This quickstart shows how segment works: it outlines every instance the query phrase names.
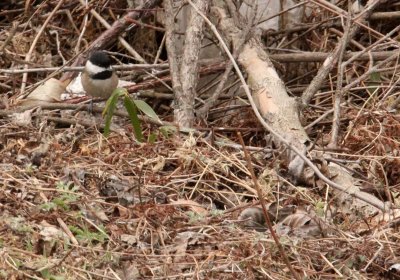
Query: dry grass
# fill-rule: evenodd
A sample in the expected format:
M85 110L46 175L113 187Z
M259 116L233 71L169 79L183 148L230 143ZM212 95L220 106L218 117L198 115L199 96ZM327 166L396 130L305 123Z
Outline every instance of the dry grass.
M185 139L163 140L153 144L135 144L131 137L111 137L100 144L96 133L82 133L80 139L64 140L67 135L78 135L76 129L48 129L40 133L33 127L24 129L23 136L19 127L8 127L1 142L7 145L3 150L2 166L0 175L2 188L0 228L2 232L1 271L6 278L27 276L47 279L49 274L62 276L66 279L91 278L112 279L150 278L163 279L167 278L192 277L224 279L249 279L269 277L276 279L290 279L275 243L268 235L241 228L237 216L242 204L255 196L243 186L252 187L241 154L235 150L223 149L216 151L199 140L193 147L185 147ZM387 261L394 258L399 249L395 232L389 228L359 235L359 222L343 216L342 220L330 221L328 235L317 238L303 239L282 236L281 241L295 269L311 278L326 279L349 277L379 278L384 272ZM310 189L298 192L293 188L278 194L277 185L264 184L264 190L268 198L280 196L284 203L315 207L314 201L306 201L308 195L318 199ZM31 160L35 147L46 140L50 148L40 159L40 166L31 165ZM258 160L256 166L257 174L262 172L268 161ZM365 273L361 272L370 260L374 260ZM220 208L238 209L224 213ZM63 222L70 231L63 230ZM372 227L378 226L362 221ZM49 141L48 135L55 135Z
M14 119L0 115L0 279L293 279L275 243L268 233L244 228L238 218L241 211L258 200L242 150L213 140L227 139L225 143L239 143L235 131L240 128L247 145L252 146L252 163L266 200L270 202L277 201L283 206L294 205L303 210L317 213L325 225L318 233L299 236L304 225L292 227L280 240L294 269L305 279L400 279L388 272L390 266L400 261L398 220L382 220L333 205L333 198L326 193L325 186L293 186L285 176L286 164L279 158L283 150L273 149L263 150L269 143L248 108L240 107L241 117L233 110L218 112L209 121L212 126L234 128L224 131L216 129L209 139L180 133L167 137L159 133L155 143L140 144L135 141L128 119L116 118L119 129L106 139L94 128L81 126L75 112L65 110L61 116L77 123L71 126L46 120L48 116L59 116L59 111L33 111L31 123L21 126ZM397 98L397 63L392 61L378 78L370 76L348 92L351 97L343 108L339 150L325 152L336 156L359 178L363 189L398 206L400 189L399 160L400 122L398 114L383 110ZM38 31L59 1L33 1L28 8L23 5L28 2L15 0L16 4L0 4L0 22L2 29L0 33L0 69L20 68ZM77 0L66 1L49 22L31 54L30 67L60 66L74 57L87 10ZM310 81L319 63L292 64L278 65L289 88L295 92ZM146 59L152 61L159 47L155 32L147 26L137 32L129 31L126 40ZM311 107L304 112L304 123L309 124L331 108L337 76L333 73ZM0 109L13 109L22 84L22 75L0 74ZM331 40L328 29L316 29L298 39L307 51L330 51L336 42ZM110 23L124 14L124 1L88 1ZM327 143L332 123L331 114L309 129L310 138L321 146ZM80 50L85 48L105 30L91 15ZM147 102L152 105L163 120L171 120L172 110L166 100L148 98ZM356 62L346 73L348 79L361 76L368 68L367 62ZM110 49L123 63L136 61L116 42ZM47 78L48 73L28 74L27 91ZM385 35L394 24L381 25L375 21L372 27ZM143 122L145 136L159 131L155 125ZM365 33L356 38L362 43L376 39ZM226 99L215 107L233 109ZM383 43L376 48L384 51L393 48ZM12 26L17 20L20 24L14 33ZM267 39L279 41L279 34ZM368 90L366 86L374 86L375 92ZM139 83L143 73L136 73Z

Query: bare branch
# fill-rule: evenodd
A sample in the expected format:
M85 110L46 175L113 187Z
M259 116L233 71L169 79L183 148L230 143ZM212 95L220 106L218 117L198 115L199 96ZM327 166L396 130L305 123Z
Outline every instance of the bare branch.
M305 91L302 96L302 100L303 104L308 105L317 91L318 91L322 84L324 80L333 68L337 63L339 55L342 51L342 49L346 47L347 43L342 43L337 45L331 55L326 59L316 75ZM381 2L378 0L370 0L367 5L365 12L358 17L358 22L364 22L370 16L373 11L378 5ZM353 24L350 29L347 36L348 40L354 37L360 28L360 24Z

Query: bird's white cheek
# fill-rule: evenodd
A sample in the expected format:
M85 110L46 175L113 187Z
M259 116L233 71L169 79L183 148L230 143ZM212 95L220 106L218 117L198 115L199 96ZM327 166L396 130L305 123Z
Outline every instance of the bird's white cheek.
M90 61L88 60L86 63L85 67L87 72L90 74L95 74L100 73L106 70L107 70L107 68L101 67L94 64Z

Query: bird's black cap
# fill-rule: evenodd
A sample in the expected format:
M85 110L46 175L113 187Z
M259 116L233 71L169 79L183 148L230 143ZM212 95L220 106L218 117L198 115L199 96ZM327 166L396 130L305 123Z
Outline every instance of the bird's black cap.
M105 68L108 68L112 65L110 57L104 52L102 51L96 51L92 53L89 58L90 62L95 65L98 66Z

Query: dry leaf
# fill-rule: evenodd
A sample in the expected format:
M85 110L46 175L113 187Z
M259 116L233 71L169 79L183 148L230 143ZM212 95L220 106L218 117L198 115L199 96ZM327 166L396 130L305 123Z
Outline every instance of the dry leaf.
M84 205L86 206L84 209L84 206L80 207L83 214L89 219L95 222L98 221L104 222L108 222L109 220L109 219L103 210L98 206Z
M165 164L165 157L159 156L156 159L156 164L152 167L152 171L155 172L161 171L164 168Z
M12 114L12 123L19 126L27 126L31 124L32 120L32 112L36 109L30 109L32 110L27 110L21 113L16 113Z
M187 246L196 244L200 241L199 240L204 238L204 235L200 233L189 231L184 232L178 233L173 242L173 244L177 244L174 247L175 254L174 263L178 263L184 260L186 254Z
M127 280L130 279L139 279L141 275L139 270L138 267L139 265L135 263L131 264L129 264L125 262L125 263L122 264L122 272L121 279Z
M243 210L240 214L238 218L238 220L243 221L241 224L246 227L256 229L254 230L260 231L264 231L266 230L265 223L266 222L264 214L262 209L258 207L251 207ZM274 217L270 216L270 220Z
M37 243L38 248L42 255L47 256L45 257L52 255L57 247L62 247L62 243L69 239L67 235L61 230L45 221L42 221L39 226L40 228L40 237Z
M51 78L43 84L38 87L23 100L19 103L22 105L37 105L61 101L61 95L65 90L65 85L57 79Z
M126 234L122 234L120 238L122 239L120 240L130 245L133 245L137 243L137 237L132 235Z
M282 234L283 232L287 233L288 227L290 230L288 234L294 236L302 238L312 237L316 237L321 236L322 232L322 228L323 222L317 216L308 214L308 213L302 211L298 211L297 213L287 216L282 222L277 225L277 234Z
M188 207L194 212L200 215L202 215L204 216L208 214L208 212L206 209L196 202L191 200L177 199L179 200L173 201L172 200L170 204L175 205L185 206Z
M243 210L237 219L244 221L243 225L246 227L253 228L258 231L266 231L266 222L265 217L263 211L261 207L251 207ZM280 221L284 219L289 215L290 215L295 211L296 207L295 205L289 205L282 207L278 207L278 202L274 202L266 205L270 221L272 222L276 222Z
M66 234L64 232L53 226L42 226L40 233L41 236L44 241L52 241L55 239L57 240L61 238L68 238Z

